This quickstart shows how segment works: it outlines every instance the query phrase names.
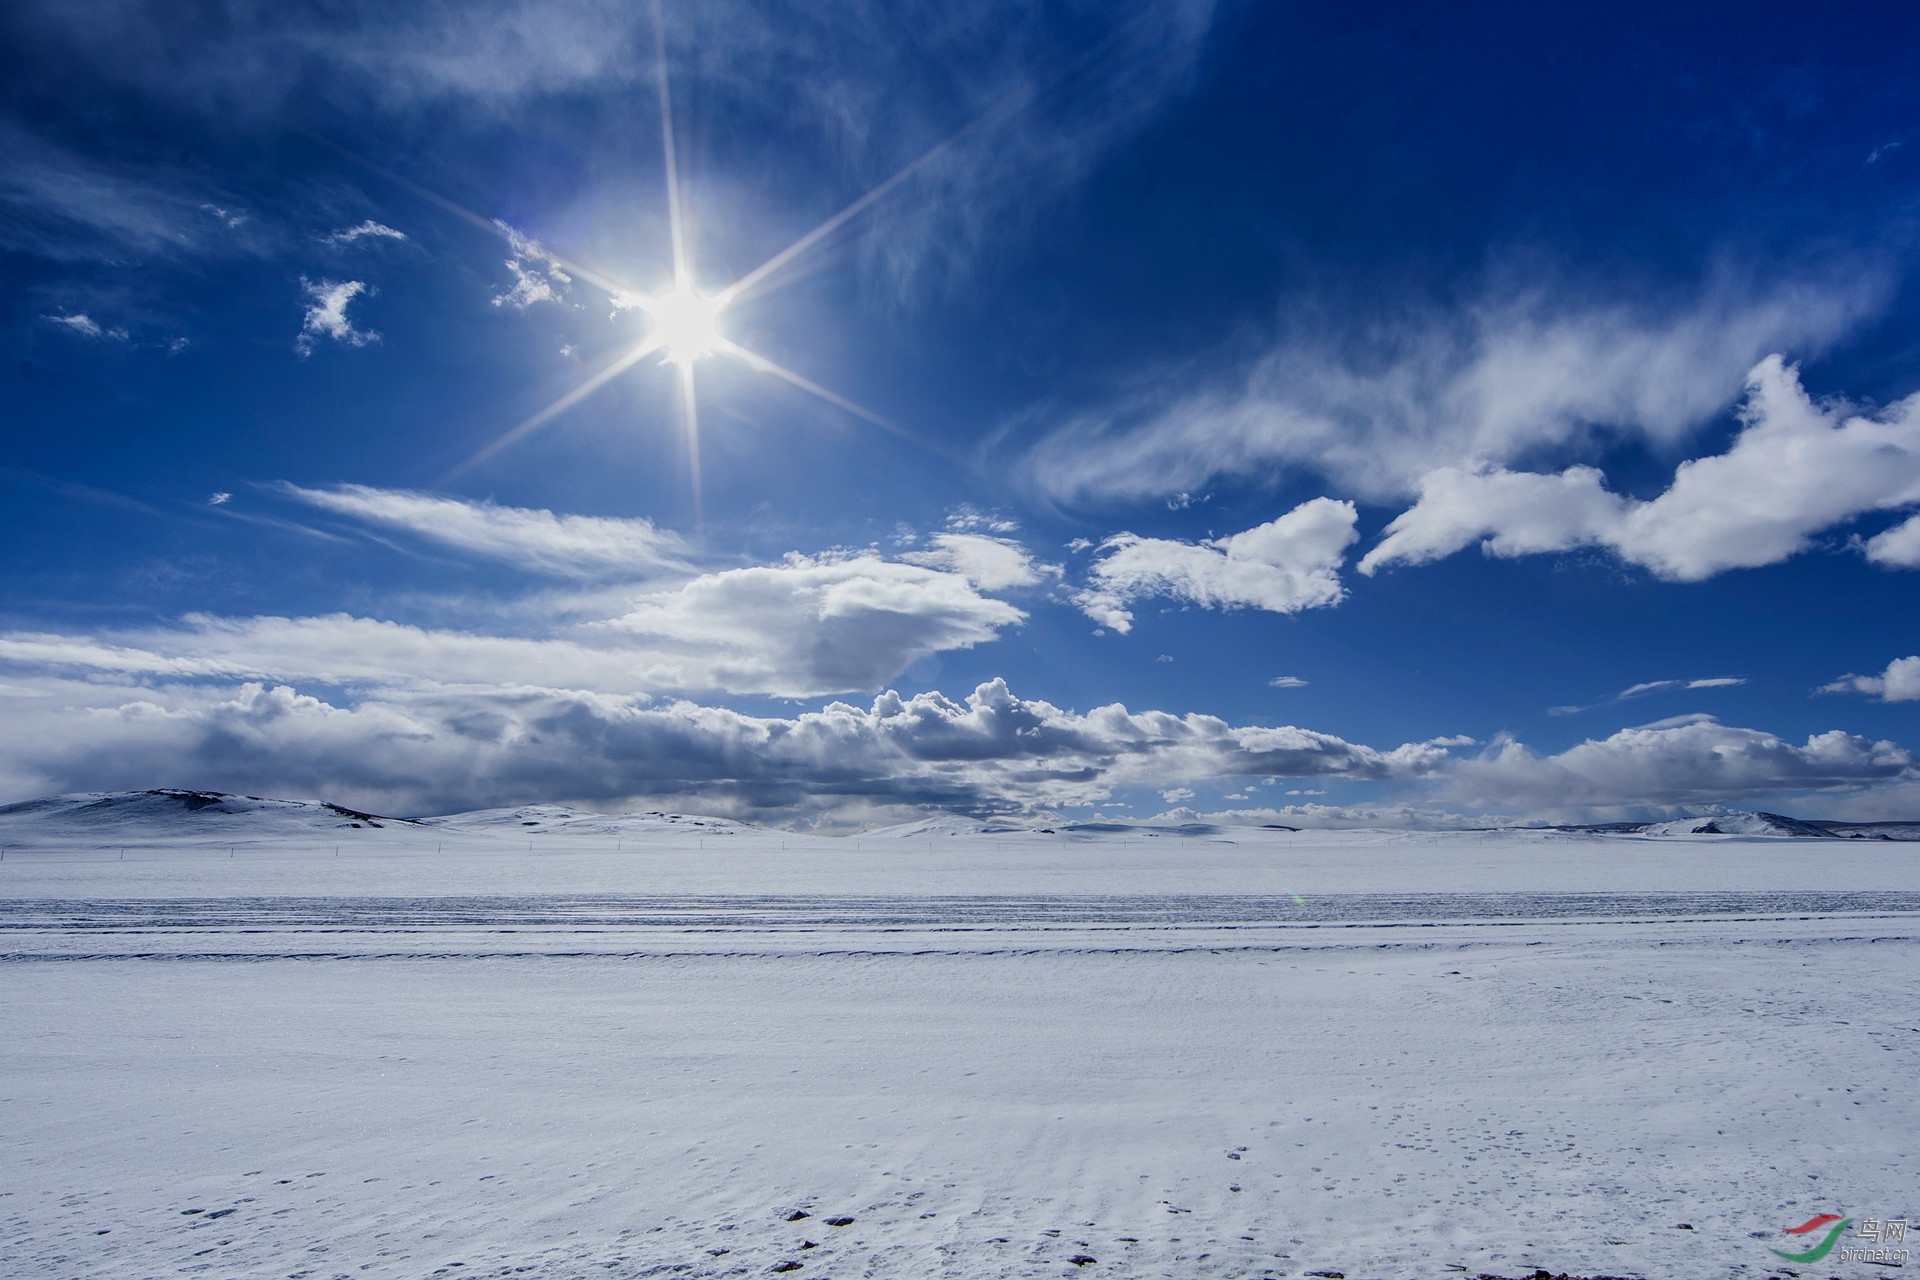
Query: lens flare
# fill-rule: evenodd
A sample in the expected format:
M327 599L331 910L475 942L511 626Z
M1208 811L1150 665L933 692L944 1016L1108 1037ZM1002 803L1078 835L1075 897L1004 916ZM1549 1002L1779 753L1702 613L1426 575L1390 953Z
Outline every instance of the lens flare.
M687 366L706 356L716 353L726 344L717 326L722 305L720 300L703 296L690 288L679 286L652 298L643 299L641 304L651 318L653 343L670 363Z

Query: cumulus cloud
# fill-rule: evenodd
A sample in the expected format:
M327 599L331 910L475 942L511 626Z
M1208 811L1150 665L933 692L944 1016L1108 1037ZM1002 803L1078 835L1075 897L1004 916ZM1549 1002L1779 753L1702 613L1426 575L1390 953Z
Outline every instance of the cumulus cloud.
M1503 741L1476 757L1459 761L1447 772L1446 788L1471 803L1554 810L1713 804L1786 793L1867 787L1910 780L1920 775L1920 760L1903 747L1835 730L1811 736L1800 746L1763 731L1723 725L1709 715L1692 715L1621 730L1602 740L1590 739L1556 755L1540 756L1519 742Z
M1337 805L1313 801L1275 806L1232 806L1204 808L1182 805L1138 820L1153 825L1204 823L1225 826L1276 826L1316 830L1339 829L1439 829L1484 826L1500 822L1486 814L1463 814L1428 801L1386 801ZM1289 795L1300 794L1319 795L1321 791L1288 791Z
M902 555L903 560L960 574L982 590L991 591L1033 586L1060 573L1060 566L1037 562L1029 549L1014 539L966 532L947 532L930 536L931 549Z
M310 489L284 483L280 491L312 506L373 524L404 531L457 550L502 561L530 571L566 577L623 577L635 579L688 570L688 546L678 534L661 529L645 518L618 518L556 514L549 510L508 507L416 492L348 484L329 489Z
M764 819L834 814L858 817L931 807L977 813L1039 810L1098 802L1119 784L1221 775L1388 778L1429 773L1448 756L1444 745L1409 744L1387 753L1305 730L1240 727L1210 716L1131 711L1117 704L1079 713L1017 697L998 679L982 684L962 702L932 692L909 698L885 692L865 708L844 703L783 719L688 702L654 705L636 699L522 688L458 694L448 691L338 705L281 684L136 689L65 683L53 697L21 701L19 732L0 744L0 786L12 795L172 784L282 794L317 794L386 811L439 812L531 799L562 799L605 805L658 803Z
M1356 540L1356 510L1352 503L1319 497L1270 522L1225 538L1193 543L1118 533L1102 542L1088 571L1089 585L1074 595L1074 602L1091 618L1124 634L1131 629L1133 615L1127 606L1142 598L1165 597L1206 608L1231 609L1247 607L1282 613L1337 604L1345 594L1337 573L1347 547Z
M334 232L322 238L325 243L336 245L346 245L365 238L388 239L404 241L408 238L403 232L370 219L368 219L353 227Z
M1025 612L985 595L965 575L860 553L816 556L789 555L782 563L706 574L674 589L641 597L627 613L600 626L671 647L652 670L662 683L676 687L708 687L796 696L877 688L917 659L944 650L972 647L996 639L1001 629L1025 621Z
M1920 504L1920 397L1909 397L1872 416L1815 404L1801 387L1796 370L1776 355L1758 363L1749 375L1742 430L1726 453L1683 462L1665 493L1644 502L1610 492L1599 470L1577 465L1557 474L1513 472L1486 462L1437 469L1421 480L1419 501L1389 524L1384 537L1359 563L1364 574L1395 563L1417 564L1439 559L1478 542L1487 554L1510 557L1590 546L1604 548L1666 580L1697 581L1726 570L1776 563L1807 547L1813 535L1865 513Z
M457 654L444 682L382 687L360 698L318 697L292 681L194 679L222 665L174 654L169 674L158 673L151 655L97 653L89 679L60 675L54 653L29 654L10 642L0 655L9 666L9 735L0 742L0 790L8 799L60 791L177 785L331 798L391 812L440 812L522 801L557 800L608 806L663 805L763 820L828 816L847 822L933 808L974 813L1045 812L1109 803L1117 789L1149 788L1173 803L1192 798L1193 784L1228 779L1337 779L1397 788L1402 794L1338 805L1249 806L1181 817L1319 825L1460 825L1463 814L1584 815L1700 807L1818 792L1851 804L1920 790L1920 762L1907 749L1834 730L1798 743L1698 716L1639 726L1544 757L1512 740L1463 758L1467 737L1442 738L1383 751L1304 728L1235 725L1213 716L1101 706L1083 713L1016 696L1002 680L986 681L964 700L883 692L864 707L842 702L790 716L759 716L701 702L545 687L533 681L464 684ZM334 640L377 640L367 629Z
M1818 689L1822 693L1861 693L1876 697L1885 702L1920 700L1920 656L1909 656L1892 661L1881 675L1846 675Z
M353 347L361 347L379 340L378 332L356 330L347 318L346 309L353 299L369 291L365 282L354 280L339 282L324 279L314 283L302 277L301 282L307 305L301 332L296 339L295 349L303 357L311 353L317 338L326 337Z
M1058 502L1159 498L1200 490L1219 476L1264 479L1289 469L1316 473L1374 501L1403 497L1437 469L1476 457L1497 464L1546 448L1578 446L1593 438L1642 438L1670 448L1722 412L1741 391L1743 374L1770 351L1818 349L1843 334L1879 304L1887 283L1878 273L1856 273L1831 284L1775 283L1762 287L1722 274L1688 300L1627 304L1592 300L1592 289L1568 287L1499 290L1482 303L1357 332L1316 315L1299 320L1235 382L1207 387L1205 374L1157 375L1101 410L1053 424L1021 464L1030 486Z
M1870 561L1887 567L1920 568L1920 516L1914 516L1868 539L1862 545L1863 552Z

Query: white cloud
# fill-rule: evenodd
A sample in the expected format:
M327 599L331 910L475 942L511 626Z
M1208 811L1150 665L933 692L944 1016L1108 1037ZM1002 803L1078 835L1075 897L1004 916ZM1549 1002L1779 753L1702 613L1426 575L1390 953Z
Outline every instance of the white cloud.
M1624 701L1658 692L1736 687L1748 683L1744 677L1712 677L1687 680L1671 679L1637 683L1615 694L1614 701Z
M1364 574L1395 563L1417 564L1439 559L1479 541L1488 555L1516 556L1591 546L1605 548L1667 580L1698 581L1727 569L1773 564L1805 548L1814 534L1868 512L1920 503L1920 397L1909 397L1872 416L1817 405L1804 393L1795 370L1775 355L1759 363L1749 374L1743 429L1726 453L1681 463L1667 492L1646 502L1609 492L1600 471L1574 466L1558 474L1511 472L1487 463L1437 469L1421 480L1419 501L1390 524L1383 539L1359 563Z
M1840 693L1857 692L1876 697L1885 702L1920 700L1920 655L1894 659L1880 676L1846 675L1820 689L1820 693Z
M542 594L495 611L482 630L437 629L344 614L294 618L187 616L180 625L73 636L19 631L0 634L0 660L61 671L88 671L146 678L242 679L416 692L448 686L534 686L621 695L705 689L796 698L877 689L922 657L993 641L1028 615L987 591L1035 583L1058 569L1037 565L1018 543L977 534L939 534L934 549L891 561L874 551L791 554L775 564L698 573L682 538L641 518L575 516L360 485L315 490L282 483L279 491L310 506L542 574L601 583L565 596ZM510 617L515 634L498 635L500 617Z
M370 219L368 219L353 227L334 232L321 238L325 243L337 245L349 244L365 238L377 238L404 241L408 238L403 232Z
M175 627L108 632L87 636L26 632L0 633L0 660L33 668L159 678L230 678L413 690L451 686L511 686L522 684L629 692L644 691L648 682L635 668L637 654L611 645L592 645L573 638L502 636L440 630L342 614L295 618L271 617L225 618L194 614Z
M1283 689L1290 689L1306 687L1309 682L1297 677L1288 675L1275 677L1267 682L1271 687Z
M716 687L738 692L764 692L798 697L839 691L876 689L917 659L944 650L972 647L996 639L1001 629L1022 622L1027 615L1010 604L987 597L964 575L864 554L788 557L778 564L706 574L672 590L641 596L625 614L599 626L632 634L668 648L654 669L659 680L670 687Z
M1126 606L1142 598L1162 596L1207 608L1231 609L1249 607L1283 613L1336 604L1345 596L1337 573L1347 547L1357 538L1354 504L1319 497L1270 522L1225 538L1196 543L1143 537L1124 532L1105 539L1089 569L1090 586L1074 595L1074 602L1092 619L1124 633L1131 629L1133 615Z
M647 519L557 515L549 510L506 507L420 493L350 484L323 491L284 484L281 491L305 503L339 514L419 535L444 546L506 562L531 571L567 577L623 577L635 579L688 570L688 547L679 535L659 528Z
M103 645L87 680L61 676L51 657L7 645L10 734L0 741L0 799L74 790L183 785L266 794L317 795L391 812L435 812L536 799L630 806L642 801L766 820L832 814L846 821L928 807L974 812L1041 811L1109 803L1116 788L1148 787L1177 804L1200 782L1332 778L1395 786L1405 794L1335 806L1308 804L1173 817L1322 825L1460 825L1462 813L1577 817L1680 809L1821 793L1824 805L1873 803L1873 796L1920 794L1920 759L1894 744L1830 730L1800 744L1698 715L1637 727L1545 757L1509 740L1466 759L1453 754L1472 740L1454 737L1381 751L1303 728L1236 726L1215 717L1105 706L1081 713L1017 697L999 679L981 684L967 700L883 692L864 708L843 702L788 717L753 716L726 707L507 681L463 683L463 658L429 636L447 679L410 688L386 686L356 700L317 698L291 682L201 680L209 665L176 652L166 675L146 656L126 655L116 676ZM382 638L365 624L332 635L335 655Z
M1410 801L1332 805L1311 801L1298 804L1198 809L1184 805L1136 820L1146 824L1159 825L1202 823L1226 826L1282 826L1312 830L1339 829L1442 829L1489 825L1488 814L1465 815L1428 802ZM1320 790L1288 790L1287 795L1322 795Z
M354 298L370 291L364 282L322 280L314 283L302 277L301 284L308 301L301 332L295 343L295 350L304 357L311 353L316 338L327 337L354 347L360 347L379 340L378 332L356 330L346 316L347 308Z
M562 293L572 282L572 278L537 241L525 236L507 224L496 220L495 226L508 237L515 256L504 262L516 282L509 291L491 299L494 306L510 306L522 310L535 303L560 301ZM615 296L616 307L637 305L633 300L623 296Z
M1034 586L1049 577L1057 577L1061 571L1059 566L1037 562L1030 551L1015 539L970 533L951 532L931 535L932 550L903 554L903 560L960 574L984 592Z
M1920 568L1920 516L1914 516L1868 539L1862 545L1862 550L1870 561L1887 567Z
M967 504L963 504L951 511L947 518L947 526L950 531L962 533L982 533L994 535L1004 535L1018 532L1018 523L997 513L982 512Z
M204 197L191 176L127 162L104 165L47 142L11 124L0 122L0 207L9 215L0 219L0 245L60 261L80 260L124 264L129 260L194 255L233 245L237 239L224 221L221 235L210 237Z
M1101 707L1084 714L1017 697L998 679L981 685L962 703L931 692L910 698L884 692L867 709L840 702L789 718L754 717L727 708L521 688L385 697L348 708L277 685L123 687L63 682L9 710L19 730L0 743L0 790L10 796L171 784L274 794L316 795L390 812L437 812L539 798L634 806L645 801L764 819L829 814L857 818L931 806L976 812L1032 810L1100 802L1116 784L1229 776L1392 778L1427 774L1446 759L1446 747L1414 743L1386 753L1306 730L1235 727L1213 717Z
M1013 605L985 596L963 575L864 554L793 557L774 565L711 573L625 599L615 615L548 627L543 635L501 635L421 627L342 614L300 618L188 616L180 626L76 636L26 632L0 633L0 660L48 669L163 678L230 678L414 691L451 686L534 686L615 694L708 689L798 698L879 688L922 656L990 642L1027 616ZM483 526L463 530L477 541L499 533Z
M1471 457L1498 464L1541 449L1578 446L1593 438L1642 438L1670 448L1722 412L1740 392L1743 374L1771 350L1818 350L1879 305L1888 284L1880 275L1858 273L1837 283L1753 285L1723 273L1683 302L1632 304L1579 300L1593 292L1573 285L1497 290L1479 305L1353 333L1317 314L1297 316L1282 339L1233 384L1192 391L1205 374L1157 370L1111 407L1054 425L1027 454L1022 467L1032 487L1058 502L1159 498L1200 490L1217 477L1268 478L1292 468L1325 476L1360 496L1382 501L1411 493L1422 477Z
M75 313L67 315L45 315L41 318L82 337L95 340L105 339L123 342L129 340L130 335L124 327L103 328L85 313Z
M1049 206L1188 84L1211 22L1211 0L1173 0L1070 23L1016 0L990 0L911 16L890 0L817 5L768 4L763 0L710 0L665 7L670 63L678 88L748 121L810 120L804 147L789 138L742 159L792 195L783 226L760 218L731 244L715 243L741 228L710 222L701 252L747 264L805 231L821 213L843 205L991 107L994 120L923 164L884 209L846 233L870 286L926 294L963 271L980 248L1042 221ZM650 6L615 0L477 0L455 5L397 5L351 0L333 6L224 4L218 21L186 29L161 6L65 0L20 0L25 58L78 65L90 79L135 86L173 111L196 110L226 120L279 118L322 85L340 100L370 103L400 124L483 131L553 95L651 99L654 61ZM637 192L617 175L579 194L601 219L633 220ZM652 143L655 124L622 116L605 122L627 145ZM640 190L646 220L658 210L658 192Z
M1694 715L1621 730L1602 740L1590 739L1556 755L1540 756L1522 744L1505 740L1478 757L1457 762L1448 771L1445 788L1469 802L1550 810L1699 805L1796 792L1869 787L1920 777L1920 759L1892 742L1872 740L1838 730L1812 735L1800 747L1761 730L1724 726L1711 716Z

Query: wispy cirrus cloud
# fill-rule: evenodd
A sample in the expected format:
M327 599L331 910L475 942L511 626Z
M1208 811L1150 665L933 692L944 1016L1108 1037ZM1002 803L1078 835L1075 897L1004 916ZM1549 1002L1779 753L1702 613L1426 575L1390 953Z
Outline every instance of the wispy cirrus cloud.
M1737 687L1748 682L1744 677L1721 676L1682 680L1674 679L1637 683L1623 690L1615 696L1615 701L1623 701L1655 693L1676 690L1693 690Z
M1088 571L1089 584L1074 595L1074 602L1092 619L1125 634L1134 620L1129 606L1144 598L1162 597L1205 608L1223 609L1254 608L1285 614L1337 604L1345 594L1337 573L1347 547L1358 539L1354 504L1317 497L1269 523L1223 538L1194 543L1119 533L1100 543Z
M1732 688L1748 684L1746 677L1720 676L1689 679L1666 679L1636 683L1595 704L1548 707L1549 715L1572 715L1592 710L1597 706L1610 705L1663 693Z
M682 93L728 102L732 110L810 121L808 154L762 153L761 167L786 170L788 224L753 226L734 259L755 261L986 112L992 125L955 142L916 172L910 187L850 234L870 287L904 297L956 278L990 238L1004 236L1091 172L1098 159L1134 133L1189 82L1211 23L1211 0L1161 0L1120 11L1051 11L1002 0L957 7L862 0L835 6L792 6L759 0L666 6L669 65ZM155 3L27 0L16 29L30 45L181 109L272 119L311 101L402 119L437 111L439 120L493 122L544 98L588 94L650 111L656 50L650 7L603 0L482 0L459 6L388 6L365 1L267 6L221 0L191 22ZM520 254L508 300L559 290L556 280L532 259Z
M133 677L243 679L415 691L449 686L535 686L616 694L708 690L798 698L878 689L913 662L932 653L984 645L1027 618L1022 610L982 593L966 576L859 552L791 557L777 564L701 574L672 586L627 595L612 616L535 624L533 635L432 628L346 614L299 617L225 617L191 614L178 625L77 635L20 631L0 634L0 662L74 673L90 671Z
M125 341L130 337L125 329L120 327L104 328L83 311L71 314L42 316L44 320L80 337L96 340L103 339Z
M105 164L6 123L0 123L0 232L0 246L63 263L120 262L195 256L251 242L221 215L226 211L208 202L208 191L197 179L148 164Z
M681 536L640 517L606 517L557 514L549 510L512 507L411 491L347 484L324 490L283 484L277 490L307 505L374 525L413 534L441 546L507 563L533 572L573 578L603 577L633 580L691 571L689 546Z
M1742 430L1725 453L1683 462L1666 492L1646 502L1614 493L1596 468L1576 465L1558 473L1513 472L1487 462L1439 469L1422 478L1417 504L1396 518L1358 566L1367 575L1391 565L1430 563L1479 542L1486 554L1510 557L1598 546L1667 580L1695 582L1730 569L1771 565L1806 549L1815 534L1871 512L1920 504L1920 397L1909 397L1876 414L1853 414L1841 407L1818 405L1806 394L1793 367L1774 355L1756 365L1749 375Z
M491 303L496 307L511 307L519 311L540 302L558 302L572 283L572 278L538 242L505 223L496 221L495 225L508 239L514 254L503 263L515 279L509 291L494 296ZM616 307L634 306L631 300L621 296L613 300Z
M334 232L320 238L324 243L337 246L348 245L367 239L405 241L409 238L401 231L371 219L367 219L357 225Z
M1479 458L1492 465L1545 451L1584 447L1596 440L1640 439L1671 449L1734 403L1751 368L1770 352L1820 350L1879 309L1892 286L1890 271L1856 267L1763 283L1726 271L1712 276L1691 296L1626 302L1539 269L1489 288L1483 298L1446 311L1406 309L1411 318L1367 326L1301 305L1267 352L1231 374L1161 370L1104 406L1051 423L1018 463L1029 487L1045 498L1069 505L1172 497L1224 478L1259 482L1290 473L1323 476L1356 496L1385 502L1419 490L1426 476Z

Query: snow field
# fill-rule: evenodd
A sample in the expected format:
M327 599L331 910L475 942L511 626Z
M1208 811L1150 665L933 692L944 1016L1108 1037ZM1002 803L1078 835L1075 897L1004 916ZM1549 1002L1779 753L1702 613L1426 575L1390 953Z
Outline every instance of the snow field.
M1556 1274L1769 1277L1782 1227L1826 1211L1911 1220L1920 1111L1920 917L1909 845L1710 837L1646 841L1584 836L1229 833L1226 838L913 837L850 843L743 830L723 838L663 830L608 851L603 835L488 838L360 830L338 859L298 831L221 845L189 832L111 848L76 836L12 848L0 869L0 1273L9 1277L709 1277L790 1274L793 1280L1106 1276L1162 1280ZM1880 1275L1886 1269L1830 1262L1817 1275Z

